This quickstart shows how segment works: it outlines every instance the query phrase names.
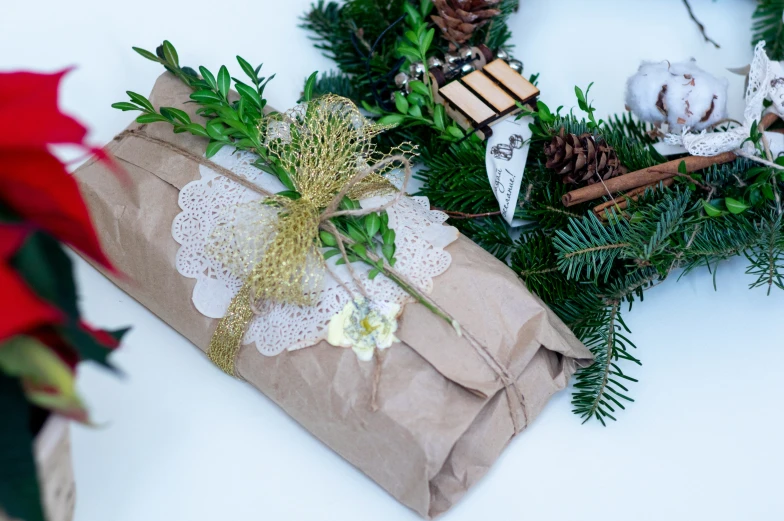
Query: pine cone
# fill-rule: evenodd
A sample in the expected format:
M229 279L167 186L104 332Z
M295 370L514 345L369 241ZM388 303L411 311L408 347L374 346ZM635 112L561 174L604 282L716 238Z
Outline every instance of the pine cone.
M546 167L556 170L558 175L562 177L563 182L569 184L592 184L598 182L600 177L603 181L629 172L620 162L614 149L603 140L588 133L579 135L573 134L566 134L562 127L559 134L555 136L549 144L545 145Z
M468 41L476 29L484 25L493 17L499 15L501 11L492 7L502 0L433 0L439 15L432 15L432 19L441 30L444 38L456 44L462 44Z

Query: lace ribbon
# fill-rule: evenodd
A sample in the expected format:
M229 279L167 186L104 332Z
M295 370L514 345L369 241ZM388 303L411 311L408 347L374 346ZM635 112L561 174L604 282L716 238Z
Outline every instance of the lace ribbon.
M764 108L764 99L770 99L773 103L772 107L780 115L784 115L784 73L780 64L769 60L764 50L765 42L761 40L755 48L754 58L750 67L746 97L746 104L742 125L722 132L708 132L704 130L699 133L690 132L688 128L684 128L682 134L668 134L665 138L665 142L676 145L683 145L691 155L700 156L713 156L726 152L741 150L746 146L750 149L743 154L752 153L752 143L743 143L749 137L753 128L759 121Z

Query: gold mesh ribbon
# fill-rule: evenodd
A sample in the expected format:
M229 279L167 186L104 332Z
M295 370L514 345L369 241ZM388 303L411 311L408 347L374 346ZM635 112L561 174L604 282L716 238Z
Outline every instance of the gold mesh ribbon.
M300 198L295 199L278 195L238 205L223 221L217 224L210 238L207 253L245 282L216 328L208 349L210 359L228 374L235 375L235 360L245 333L261 302L308 305L321 286L325 262L319 248L319 226L333 216L349 213L359 215L381 210L388 206L357 211L338 211L338 206L345 196L355 200L396 191L383 174L393 167L394 152L382 155L375 148L374 138L389 127L366 119L351 101L328 94L286 113L273 116L265 122L270 130L266 135L269 153L289 176Z

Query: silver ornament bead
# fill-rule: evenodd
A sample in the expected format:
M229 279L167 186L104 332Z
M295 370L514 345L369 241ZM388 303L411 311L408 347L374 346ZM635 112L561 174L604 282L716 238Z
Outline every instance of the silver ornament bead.
M408 83L410 78L409 77L405 72L400 72L395 75L394 79L395 83L398 87L405 87Z
M474 65L470 63L466 63L461 66L460 70L462 75L468 74L476 70Z
M428 69L433 68L440 68L444 65L442 60L435 56L431 56L427 61L427 65Z
M420 79L424 75L425 67L421 62L417 62L410 65L409 72L410 76L415 79Z
M462 47L459 52L461 59L466 60L468 60L472 59L474 54L472 48L468 47Z
M511 68L515 71L519 73L522 73L523 68L523 64L521 61L517 60L510 60L508 63L510 67Z
M503 49L499 49L496 54L496 58L504 60L509 60L510 58L509 54L504 50Z
M455 65L456 63L460 61L460 57L455 54L449 53L445 55L445 57L446 63L451 66L451 65Z

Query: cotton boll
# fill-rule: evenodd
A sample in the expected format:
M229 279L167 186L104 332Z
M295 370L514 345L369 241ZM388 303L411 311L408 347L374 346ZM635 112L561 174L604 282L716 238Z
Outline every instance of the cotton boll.
M685 126L697 132L710 126L726 117L726 110L728 82L725 78L719 79L699 68L693 60L671 64L668 62L643 62L636 74L627 81L627 104L637 117L644 121L655 124L667 123L669 132L679 133Z
M726 108L728 81L724 78L718 79L697 66L694 60L672 64L669 70L671 75L668 85L666 100L668 111L668 123L670 132L679 132L684 126L699 132L726 117Z
M661 124L667 121L664 107L661 106L660 97L663 88L669 80L668 62L643 62L639 67L637 73L628 79L626 89L626 104L633 113L641 120L656 124Z

